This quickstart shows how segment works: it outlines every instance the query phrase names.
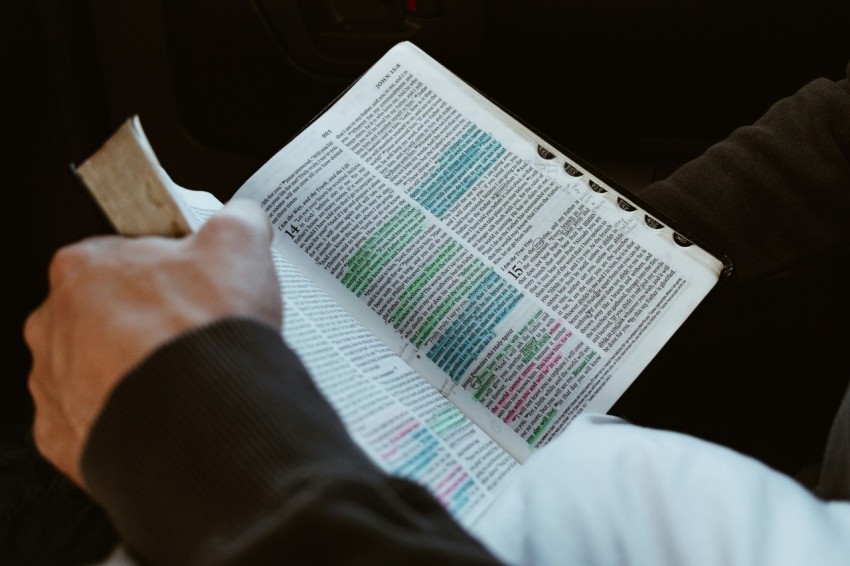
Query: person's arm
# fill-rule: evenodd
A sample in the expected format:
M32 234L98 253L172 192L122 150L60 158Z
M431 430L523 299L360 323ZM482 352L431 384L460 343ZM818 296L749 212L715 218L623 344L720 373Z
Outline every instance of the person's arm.
M418 485L383 473L357 448L294 354L285 346L280 335L281 304L269 250L270 228L256 205L232 204L194 235L184 239L101 237L61 250L50 266L50 296L28 319L24 333L34 357L29 385L37 409L33 435L41 452L92 495L106 509L127 548L147 564L253 564L366 562L370 563L431 562L493 563L493 556L453 520L434 498Z
M850 198L850 79L836 81L821 78L803 86L795 93L775 102L756 123L738 128L726 139L713 145L701 156L684 165L667 178L650 185L640 193L642 198L724 253L729 254L734 264L732 280L738 286L783 272L837 246L845 245L850 237L850 226L846 214Z
M643 201L678 223L691 235L732 258L732 275L718 286L676 333L615 406L614 412L638 424L676 430L732 447L792 475L820 460L831 424L848 382L833 353L841 351L850 339L850 301L846 289L846 263L850 253L850 223L846 217L850 201L850 81L821 79L809 83L790 96L774 103L756 123L742 127L666 179L649 185L639 193Z

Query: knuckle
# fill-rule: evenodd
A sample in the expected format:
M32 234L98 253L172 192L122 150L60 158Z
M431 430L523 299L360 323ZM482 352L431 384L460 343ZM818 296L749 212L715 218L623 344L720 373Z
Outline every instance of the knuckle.
M210 219L208 229L205 233L216 245L229 245L239 247L252 244L257 239L255 227L244 219L233 215L228 214L226 215L219 215Z
M85 260L88 254L85 250L85 246L81 244L73 244L75 245L66 246L56 251L48 267L48 275L51 282L56 282L65 278L71 273L77 271Z
M42 333L42 316L41 309L39 308L30 313L24 321L23 332L24 340L31 348L39 343L39 339Z

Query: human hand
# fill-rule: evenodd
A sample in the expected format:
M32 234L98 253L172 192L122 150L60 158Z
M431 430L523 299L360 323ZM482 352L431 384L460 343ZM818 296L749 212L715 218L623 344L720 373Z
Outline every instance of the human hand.
M181 239L155 237L127 238L116 236L94 237L58 250L49 267L49 293L46 299L26 320L23 333L33 359L28 385L35 405L34 440L41 454L82 487L83 483L79 465L87 436L116 384L137 364L159 347L187 331L229 316L253 318L280 329L282 313L279 287L270 252L271 227L264 213L256 204L245 201L232 201L196 233Z

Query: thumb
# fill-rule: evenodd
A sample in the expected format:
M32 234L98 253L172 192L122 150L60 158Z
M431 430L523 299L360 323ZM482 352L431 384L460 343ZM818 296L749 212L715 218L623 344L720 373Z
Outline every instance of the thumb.
M223 245L234 244L240 247L248 246L260 249L266 248L271 244L273 233L271 224L265 212L256 202L246 199L232 199L215 215L208 220L198 233L198 237L203 240L214 240L216 245Z
M264 233L265 237L270 243L272 238L272 227L267 215L263 208L253 200L241 198L236 198L227 202L223 208L219 211L218 216L226 216L235 218L247 224Z
M279 283L271 250L273 231L265 212L256 202L240 199L229 202L203 225L194 238L187 241L191 249L203 256L203 264L214 281L208 282L209 287L224 290L232 314L239 313L257 318L280 329L282 318L282 307Z

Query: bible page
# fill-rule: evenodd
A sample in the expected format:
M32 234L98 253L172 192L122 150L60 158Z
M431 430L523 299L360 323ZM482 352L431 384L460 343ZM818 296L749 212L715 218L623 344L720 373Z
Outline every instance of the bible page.
M275 264L280 281L284 310L283 338L305 365L314 381L340 417L354 440L378 466L388 473L405 477L425 486L460 523L469 528L483 514L517 468L518 462L425 381L403 361L280 255L274 252ZM214 196L205 192L179 189L179 193L192 210L191 223L195 230L222 205Z
M719 279L722 263L651 218L591 175L575 168L564 156L542 150L535 136L412 44L402 43L392 49L342 96L248 180L234 196L256 200L266 209L275 229L275 246L283 255L521 462L556 435L581 411L606 412Z

